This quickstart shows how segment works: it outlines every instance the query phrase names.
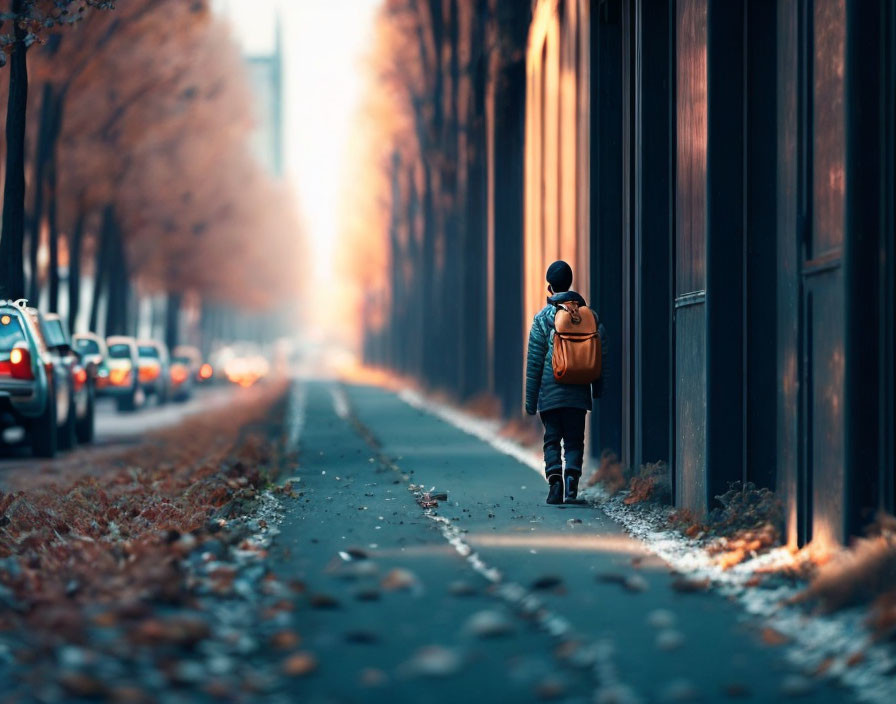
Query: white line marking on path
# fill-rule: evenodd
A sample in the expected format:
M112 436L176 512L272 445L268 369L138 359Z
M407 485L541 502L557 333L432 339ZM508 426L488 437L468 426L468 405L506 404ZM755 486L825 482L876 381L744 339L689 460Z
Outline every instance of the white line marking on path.
M287 446L290 451L294 451L298 448L304 428L306 419L307 398L305 385L300 381L296 379L292 383L287 411L287 425L288 429Z
M548 607L534 592L515 582L506 581L500 570L487 564L475 549L464 540L464 532L453 522L425 508L422 513L435 523L445 539L470 566L477 573L495 587L492 594L525 618L530 619L547 635L563 642L580 643L570 661L575 666L589 669L596 683L593 701L599 704L640 704L643 700L631 687L621 681L615 662L613 642L607 638L591 641L575 631L568 620ZM465 431L488 442L507 454L511 454L540 473L542 465L521 447L502 438L496 439L505 449L498 448L486 429L478 433L478 423L474 420L465 424L470 429ZM332 388L334 407L340 417L350 420L369 443L374 434L352 413L351 403L344 387ZM414 392L407 392L400 397L412 406L431 412L428 402ZM380 463L406 478L401 469L377 448L372 446ZM443 406L441 410L449 418L438 415L451 424L462 423L467 417Z

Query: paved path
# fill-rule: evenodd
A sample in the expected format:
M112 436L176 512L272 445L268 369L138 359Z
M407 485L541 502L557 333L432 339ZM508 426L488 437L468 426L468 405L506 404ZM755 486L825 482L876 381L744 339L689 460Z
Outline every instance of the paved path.
M767 645L737 606L714 594L685 594L673 589L671 572L597 509L545 506L545 481L529 468L381 389L313 382L304 387L305 414L295 499L285 499L286 518L271 555L275 570L285 579L304 581L309 596L291 615L305 648L320 659L316 674L296 681L296 702L529 702L553 698L568 702L619 701L791 701L802 685L784 661L783 648ZM449 493L429 517L408 489L409 482ZM803 694L813 702L850 701L849 694L822 682ZM353 559L349 547L365 552L368 559Z

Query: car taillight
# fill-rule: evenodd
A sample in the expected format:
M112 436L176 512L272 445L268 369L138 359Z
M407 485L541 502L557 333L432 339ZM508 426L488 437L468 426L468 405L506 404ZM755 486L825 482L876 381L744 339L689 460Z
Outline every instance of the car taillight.
M31 356L28 350L20 347L16 347L11 350L9 359L11 376L18 379L33 380L34 378L31 362Z
M175 384L180 384L186 381L189 375L189 370L184 365L176 364L171 367L170 373L171 379Z
M87 372L84 368L78 367L74 372L74 377L75 385L78 390L83 387L86 382L88 377Z
M126 386L131 384L131 369L130 364L126 366L111 368L109 372L109 380L112 385L119 386Z
M150 363L148 364L140 365L139 370L139 378L142 383L146 383L154 381L160 376L160 366L156 363Z
M205 363L200 366L199 375L200 379L205 380L210 379L213 374L213 369L211 365L207 363Z

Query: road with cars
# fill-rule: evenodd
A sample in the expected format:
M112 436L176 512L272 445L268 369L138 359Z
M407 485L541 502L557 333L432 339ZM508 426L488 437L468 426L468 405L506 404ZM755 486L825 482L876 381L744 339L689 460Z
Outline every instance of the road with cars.
M9 457L18 462L25 458L50 460L72 449L106 445L140 437L146 432L175 424L188 413L211 407L227 393L195 395L211 386L250 386L269 373L270 363L254 344L217 346L207 359L196 346L176 345L170 348L160 340L119 335L104 337L90 332L71 335L65 320L59 314L42 312L23 301L0 300L0 457Z
M0 443L0 492L31 488L38 484L73 478L79 474L90 471L90 460L118 451L141 440L146 434L174 427L190 416L215 410L232 402L238 390L234 385L229 384L197 389L187 402L162 404L151 402L137 413L122 413L117 410L113 399L103 398L97 401L95 423L95 440L89 445L82 445L51 460L33 456L21 430L15 432L7 431L11 442Z

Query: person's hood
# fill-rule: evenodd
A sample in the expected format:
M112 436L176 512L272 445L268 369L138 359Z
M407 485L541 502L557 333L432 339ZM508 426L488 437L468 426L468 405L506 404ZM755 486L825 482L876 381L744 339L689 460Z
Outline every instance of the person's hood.
M568 291L555 294L547 298L547 303L550 305L557 306L563 303L574 302L581 306L585 306L586 302L581 295L574 291Z

